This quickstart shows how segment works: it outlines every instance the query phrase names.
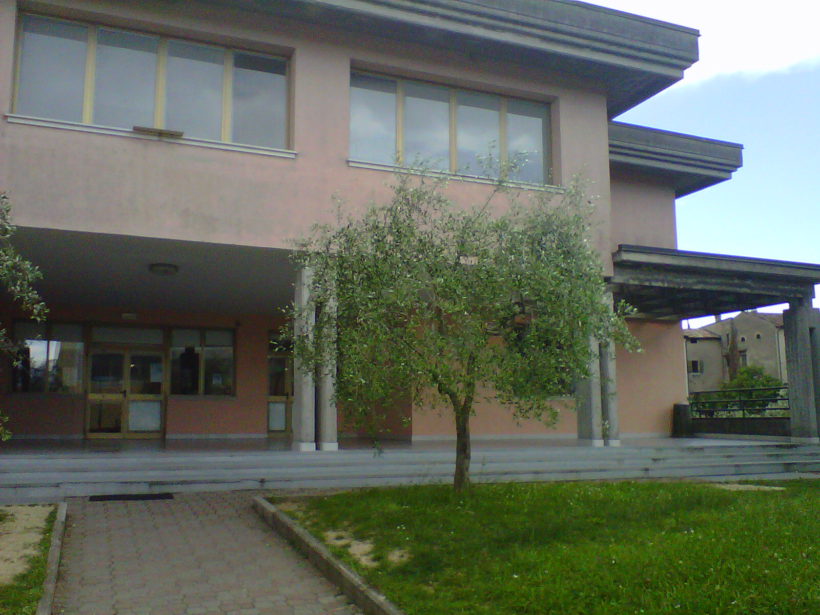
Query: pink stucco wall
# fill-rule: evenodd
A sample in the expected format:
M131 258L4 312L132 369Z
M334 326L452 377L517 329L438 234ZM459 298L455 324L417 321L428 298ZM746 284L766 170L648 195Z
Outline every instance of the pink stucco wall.
M629 322L630 330L641 344L641 352L627 352L622 349L617 350L617 378L620 430L622 435L669 435L671 431L673 404L685 402L687 397L685 358L682 334L679 323L634 321Z
M619 244L629 244L668 248L676 248L675 194L674 189L656 178L620 171L613 174L611 180L612 207L611 222L611 250L616 251Z
M197 396L167 395L165 436L240 435L267 435L267 354L268 332L282 325L281 319L266 316L244 315L187 314L167 312L139 312L137 320L121 321L121 310L50 306L50 319L54 321L137 326L225 327L235 330L235 396ZM41 435L82 436L85 428L85 395L58 395L38 393L8 393L0 396L0 404L10 418L9 428L16 435ZM0 372L0 385L3 391L10 391L10 364L5 364ZM1 321L8 324L16 317L13 311L6 310Z
M570 399L558 398L555 402L555 407L559 410L557 421L553 424L534 419L516 420L510 408L505 407L487 397L487 389L479 389L475 405L475 414L469 423L472 436L492 436L521 437L565 435L576 433L576 416L573 409L575 403ZM412 417L412 438L447 437L456 437L452 411L448 407L426 405L414 407Z
M245 245L289 248L314 222L332 219L334 194L353 208L388 197L391 175L384 171L351 167L347 163L349 119L348 91L351 67L552 103L552 172L558 184L581 176L597 206L594 239L602 254L606 274L611 272L610 252L619 242L675 247L674 198L672 190L649 178L619 174L610 182L606 99L595 85L542 70L391 40L377 34L367 37L246 12L233 12L206 4L101 0L43 0L21 4L27 10L283 55L290 59L292 159L133 138L12 123L0 118L0 190L8 190L14 201L16 223L26 226ZM237 396L229 399L168 399L167 434L265 433L264 339L269 325L263 317L242 317L237 334ZM618 355L623 432L666 432L672 402L681 400L684 380L682 344L677 325L635 325L646 351L643 355ZM516 425L505 410L488 403L479 406L472 428L475 434L575 433L575 413L566 410L553 430L533 421ZM0 114L11 112L17 2L0 0ZM413 435L444 435L452 432L450 416L413 410ZM147 315L156 324L195 326L233 326L235 316ZM482 201L490 188L482 183L452 182L447 191L458 203ZM112 319L114 311L93 315L84 310L85 318ZM75 408L65 428L73 433L77 421ZM652 392L643 389L651 377Z
M334 193L354 207L388 194L389 173L348 167L348 91L351 66L475 89L554 102L553 109L554 173L560 182L581 174L588 182L598 204L597 241L604 253L609 246L609 183L606 98L594 90L541 71L380 38L367 38L249 13L232 13L209 7L179 11L179 6L160 2L121 3L92 0L67 3L56 0L30 4L41 11L168 34L280 53L290 57L293 147L298 157L289 159L211 149L127 137L95 134L0 122L0 183L14 195L17 223L30 226L289 248L291 239L303 235L314 221L330 218ZM15 1L0 0L0 111L11 109ZM458 182L449 189L455 200L466 202L486 196L488 186L472 182Z

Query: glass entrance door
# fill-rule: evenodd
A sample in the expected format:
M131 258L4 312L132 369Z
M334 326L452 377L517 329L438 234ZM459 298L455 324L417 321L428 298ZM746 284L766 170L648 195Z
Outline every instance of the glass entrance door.
M158 437L162 432L165 372L163 353L159 351L106 349L91 351L89 359L88 416L87 430L88 436L111 437L131 436Z

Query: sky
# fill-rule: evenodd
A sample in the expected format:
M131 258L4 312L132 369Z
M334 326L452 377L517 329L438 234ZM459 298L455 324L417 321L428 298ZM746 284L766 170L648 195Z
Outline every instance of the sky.
M592 0L592 3L697 29L701 35L699 40L700 60L686 72L682 81L615 119L621 121L743 144L744 166L728 181L677 200L678 247L682 249L820 264L820 191L815 184L820 174L820 38L817 34L816 0L779 0L774 11L747 0ZM710 320L694 319L691 326L707 324ZM813 303L820 308L820 296Z

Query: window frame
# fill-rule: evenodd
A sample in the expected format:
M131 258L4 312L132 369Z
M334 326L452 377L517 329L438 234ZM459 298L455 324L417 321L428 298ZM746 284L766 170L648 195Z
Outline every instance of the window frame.
M198 327L172 326L168 329L168 344L169 378L168 396L183 399L199 398L199 397L211 399L218 398L234 398L238 396L236 374L237 368L236 329L221 327ZM231 377L232 389L230 393L205 393L205 348L222 348L226 346L206 346L206 331L215 331L230 332L232 337L231 349L232 353ZM193 330L198 332L199 342L195 348L198 354L197 365L198 373L197 391L193 393L184 393L174 392L174 361L173 350L180 347L173 344L173 334L174 330Z
M268 433L273 434L290 434L292 430L292 414L294 394L294 366L292 350L285 348L287 344L282 340L278 330L270 330L268 334L268 347L266 356L267 390ZM284 379L285 395L275 395L270 392L270 362L271 358L280 358L285 360L285 368ZM270 428L270 405L272 403L285 403L285 429L275 430ZM280 349L271 348L276 344Z
M367 70L360 70L353 67L350 71L350 76L357 75L390 81L395 84L395 134L396 152L394 164L387 164L350 157L352 138L349 129L348 160L349 165L373 168L406 168L405 135L405 125L406 83L418 84L440 88L447 93L449 108L449 151L448 170L430 170L431 174L445 174L478 181L495 182L496 176L459 172L458 149L458 125L459 93L495 96L499 99L499 129L497 147L493 153L497 154L500 164L505 164L509 159L508 109L510 101L520 101L542 106L544 110L544 126L541 140L543 163L543 182L510 179L510 183L529 186L554 187L553 150L554 150L552 129L554 108L553 101L523 98L504 94L497 91L466 88L449 85L439 82L415 79ZM349 96L352 112L352 78L349 82ZM349 115L348 126L350 130L351 120Z
M47 321L38 323L37 321L26 319L19 319L12 322L11 333L11 338L21 351L26 341L40 341L46 343L45 362L45 371L42 390L19 390L14 387L17 373L20 368L15 358L10 358L10 370L11 378L8 391L13 395L85 396L86 390L87 359L89 343L87 329L83 323L63 321ZM51 345L56 342L77 344L81 344L81 361L76 387L80 390L68 391L50 391L51 379L50 360L51 354ZM54 337L54 329L61 326L75 326L80 327L82 340L78 342L65 342ZM29 323L42 326L44 330L42 338L17 339L16 328L20 323Z
M123 135L152 140L165 140L209 147L295 158L293 148L293 129L292 74L290 57L284 54L269 53L256 49L222 45L205 40L172 36L159 31L154 32L98 22L71 19L48 14L27 11L18 13L15 36L14 70L10 113L6 118L12 123L33 124L106 134ZM80 122L62 119L26 115L18 110L23 49L24 21L28 17L48 20L86 27L86 59L83 88L82 118ZM152 126L117 127L93 123L97 60L97 39L100 29L118 31L158 38L158 44L153 114ZM223 52L222 99L220 119L220 139L216 140L189 136L166 124L168 61L168 48L171 41L213 48ZM232 140L234 119L233 83L234 59L237 54L254 56L281 61L284 67L285 92L284 101L284 143L281 147L243 143Z

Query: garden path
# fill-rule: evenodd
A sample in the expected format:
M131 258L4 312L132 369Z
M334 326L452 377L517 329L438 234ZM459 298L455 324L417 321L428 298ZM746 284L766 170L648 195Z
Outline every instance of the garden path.
M251 507L254 491L178 494L167 500L91 502L86 497L69 500L67 529L54 609L54 614L75 615L352 615L360 613L300 555L263 524Z

